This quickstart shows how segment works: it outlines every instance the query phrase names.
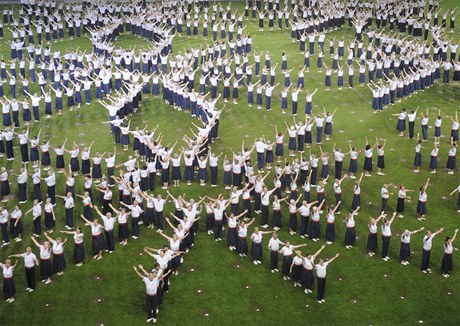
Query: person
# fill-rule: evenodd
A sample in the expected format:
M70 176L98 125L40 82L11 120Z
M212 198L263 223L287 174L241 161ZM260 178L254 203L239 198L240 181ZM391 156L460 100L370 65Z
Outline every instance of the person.
M326 282L327 266L333 262L338 256L339 258L339 253L336 254L336 255L326 262L325 263L323 259L320 259L318 264L315 265L315 267L317 275L317 283L318 281L317 289L318 287L317 294L317 300L320 304L325 302L324 296L325 294L326 286Z
M114 233L113 229L114 227L114 223L118 220L114 217L112 217L112 213L108 211L105 215L99 210L97 206L94 206L94 207L96 211L104 222L105 240L105 251L111 253L113 253L115 246Z
M19 258L23 258L24 260L25 274L27 283L27 287L26 290L33 293L36 287L35 274L35 267L40 265L39 264L38 259L37 259L35 254L32 252L32 248L28 245L25 252L21 254L13 254L8 256L8 258L16 257Z
M66 196L62 196L58 195L55 196L64 200L66 223L65 227L68 231L69 230L73 229L73 215L74 205L75 207L74 199L72 195L72 192L67 192Z
M117 214L118 226L118 238L119 244L124 246L127 245L129 236L129 228L127 222L128 218L131 213L132 212L127 212L126 208L124 207L120 208L120 210L115 209L111 204L109 204L113 211Z
M157 296L157 292L159 288L160 284L160 279L165 277L162 274L162 277L159 277L157 271L155 271L148 273L145 270L142 265L139 265L139 269L143 272L141 273L134 265L133 268L136 273L141 279L145 283L146 289L146 300L148 316L147 322L156 322L156 312L160 302L159 296Z
M18 261L16 260L15 264L11 266L11 260L7 259L4 264L0 262L0 268L2 268L3 272L3 293L6 300L6 302L11 303L15 301L14 297L16 293L15 282L14 283L13 273Z
M366 177L370 177L371 175L373 163L372 156L373 158L373 150L375 146L371 146L368 141L367 137L366 137L365 156L364 165L363 169Z
M448 237L445 238L444 245L444 253L442 261L441 268L442 274L444 278L450 277L450 272L453 268L452 260L453 248L453 243L455 240L459 229L456 229L452 238Z
M304 288L304 293L308 294L313 292L312 291L314 280L313 274L314 262L317 256L323 251L326 246L322 245L319 250L315 253L314 254L308 253L305 258L304 256L303 259L302 269L301 276L301 284Z
M37 199L35 199L32 208L26 212L25 213L26 216L28 213L32 212L32 217L34 228L34 232L33 236L36 237L40 236L41 232L41 223L42 209ZM50 226L50 230L54 228L54 222L51 228Z
M272 273L279 272L278 267L279 249L280 245L284 246L285 244L286 243L280 241L278 237L278 233L275 231L270 239L268 244L268 248L270 252L270 270Z
M85 259L84 244L83 240L84 238L81 227L77 227L76 231L59 231L62 233L73 235L74 241L74 249L73 260L77 267L81 267L82 266Z
M45 241L42 246L32 235L31 239L38 248L39 248L40 252L40 273L41 281L45 284L49 284L52 282L51 279L52 274L51 251L50 241Z
M67 238L64 239L64 241L59 237L56 238L56 240L52 239L47 233L48 232L44 232L44 235L51 244L52 245L53 261L53 272L60 276L63 275L66 265L64 253L64 246L67 241Z
M311 213L311 217L310 230L309 235L312 240L312 241L316 242L319 240L320 236L320 215L321 209L323 206L325 202L324 198L319 205L320 206L314 206L312 209Z
M430 178L428 178L424 185L420 188L419 197L417 207L418 220L421 221L427 219L425 218L427 211L426 207L427 197L426 189L429 186Z
M247 236L247 230L250 225L255 221L255 217L248 223L244 223L244 221L240 221L237 228L238 237L237 242L236 251L239 255L240 257L244 257L246 256L248 251Z
M82 215L81 214L81 218L85 221L85 225L87 226L91 226L92 240L92 246L93 258L96 260L101 260L102 258L102 253L105 248L105 241L102 232L103 227L99 224L98 219L94 219L92 222L88 220Z
M403 265L408 265L409 263L408 259L410 256L411 251L410 250L410 244L411 236L425 229L423 227L417 230L411 231L410 231L406 229L401 236L400 258L402 266Z
M303 259L302 254L300 250L295 250L296 255L292 260L292 262L290 268L290 274L292 275L292 279L294 284L294 287L301 286L300 281L301 283L301 275L302 271Z
M420 171L420 167L422 164L422 157L421 153L422 145L422 141L420 138L419 134L417 134L417 140L415 148L414 167L414 173L419 173Z
M454 141L452 137L451 139L451 146L448 152L448 158L447 162L446 167L448 171L448 174L454 174L454 172L456 168L456 158L457 146L457 142Z
M329 246L330 245L335 241L335 217L334 215L336 212L341 203L341 201L340 201L333 207L328 207L326 217L327 221L326 232L326 242Z
M376 254L377 244L377 225L380 220L384 217L385 213L382 211L380 215L376 218L371 218L370 221L368 225L369 231L367 243L368 256L371 257L375 255Z
M298 248L300 248L307 245L306 243L298 245L291 245L289 241L286 241L282 248L278 251L283 254L282 271L284 281L285 280L289 280L290 278L289 274L293 259L292 255L294 250Z
M11 213L10 224L10 232L13 237L15 237L15 241L17 242L21 242L22 240L23 228L23 224L21 219L22 215L22 212L19 206L20 205L16 205L14 209Z
M254 265L261 264L262 254L262 238L263 234L267 234L275 232L276 231L260 231L258 227L254 227L254 231L251 235L252 244L251 247L251 254L253 261Z
M355 225L354 216L358 215L358 211L361 207L359 205L355 210L348 214L344 221L346 225L345 240L345 248L350 250L353 246L356 240Z
M421 271L426 274L427 273L432 273L431 269L429 267L430 257L432 246L432 241L435 236L441 233L444 229L445 228L440 228L439 230L433 233L432 232L428 230L422 240L423 246L422 260L421 267Z
M388 257L388 252L391 236L391 225L393 222L396 215L395 211L390 219L391 220L384 219L383 221L383 225L381 226L382 236L382 260L387 261L391 258Z
M158 229L157 232L158 233L168 241L171 251L175 253L174 258L171 258L171 270L173 271L173 275L178 275L179 271L180 270L178 270L181 264L181 256L175 254L180 253L178 254L184 253L180 251L180 245L184 237L180 237L176 234L174 233L172 237L165 235L161 229Z

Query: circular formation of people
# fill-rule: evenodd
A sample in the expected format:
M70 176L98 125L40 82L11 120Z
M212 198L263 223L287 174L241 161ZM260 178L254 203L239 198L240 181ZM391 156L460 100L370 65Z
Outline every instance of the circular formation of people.
M230 3L195 0L183 0L148 4L144 1L63 3L55 0L21 0L21 7L4 7L0 38L7 35L12 57L0 61L0 92L4 127L0 135L0 156L12 161L20 159L23 164L19 171L8 171L4 166L0 172L0 190L3 204L0 208L0 223L3 249L13 242L31 242L21 252L1 257L5 302L12 303L16 298L15 273L20 274L17 257L23 259L28 292L35 292L39 278L45 287L63 274L70 258L77 268L89 263L87 252L96 261L115 251L116 243L123 246L140 238L140 228L154 229L167 242L163 248L144 247L144 252L155 259L154 269L133 265L134 273L145 283L148 322L154 322L173 275L177 275L187 252L194 246L198 220L204 219L207 233L218 242L225 238L228 248L244 258L248 254L255 265L262 264L264 235L268 235L269 269L273 273L281 271L282 277L309 295L317 282L316 301L325 303L326 270L339 254L323 260L319 254L336 240L334 216L345 210L345 249L352 249L356 242L355 218L360 212L362 184L375 170L378 176L385 175L385 140L366 138L363 150L352 145L345 150L335 146L330 153L322 151L322 141L332 141L334 112L314 112L313 98L317 90L305 90L305 78L314 57L319 73L324 72L325 90L368 86L372 94L372 108L375 113L437 84L459 83L460 62L457 56L457 44L448 34L455 29L456 10L441 10L438 1L381 1L279 0L247 1L243 11L234 10ZM451 131L442 133L442 113L431 114L415 107L395 114L398 135L416 140L413 173L423 170L421 150L424 142L435 140L428 165L432 174L447 172L456 184L456 160L459 122L457 112L450 112ZM228 101L238 105L241 88L247 91L247 105L271 111L274 92L280 93L282 114L292 114L293 123L274 128L271 140L263 136L232 150L228 156L214 152L211 145L219 136L220 117ZM67 139L42 139L41 130L33 136L29 132L29 125L95 103L108 110L108 118L103 122L113 135L115 147L111 153L92 153L93 140L87 147L67 143ZM389 215L387 205L393 184L382 184L380 214L368 220L367 256L379 255L387 262L393 223L404 217L406 200L415 192L417 219L426 220L429 177L418 191L399 186L396 209ZM131 118L139 113L143 96L161 97L171 109L188 112L192 118L191 136L184 136L173 144L165 144L157 128L131 127ZM292 54L282 53L280 68L269 52L256 52L251 48L254 37L245 32L245 23L257 22L260 30L283 29L298 45L305 65L297 69L296 81L292 81L287 58ZM441 272L446 279L451 274L453 246L458 230L445 230L441 224L437 230L405 230L400 235L400 264L409 265L411 237L423 231L421 273L431 273L430 256L433 238L443 232ZM182 35L206 37L213 42L175 54L172 40ZM92 51L68 49L65 53L53 49L53 44L68 38L86 38L91 39ZM148 48L118 48L113 42L122 34L130 34L148 40ZM194 198L183 184L225 188L227 194ZM355 28L355 37L349 41L327 37L328 32L341 28ZM353 180L351 206L342 202L342 182L347 178ZM301 249L307 237L313 242L326 241L317 252L305 254ZM299 234L298 244L279 240L278 231L287 225L290 235ZM73 257L64 257L64 247L68 246L66 234L73 239ZM460 211L460 185L449 194L459 198L450 205ZM447 149L446 163L438 167L438 156L441 146ZM184 188L184 195L175 196L168 191L170 186ZM65 218L56 217L55 205L64 205ZM298 113L300 94L305 92L304 113ZM76 193L74 184L83 178L84 193ZM326 202L326 186L330 177L333 193ZM33 234L24 234L23 223L31 223ZM91 248L85 248L85 231L91 234ZM119 163L120 152L127 152L129 160ZM57 174L64 174L65 185L57 184ZM29 84L38 85L39 93L29 92ZM276 69L281 70L285 80L277 81ZM329 68L322 59L328 55L333 61ZM429 133L431 117L434 121L434 138ZM379 229L381 234L381 250L377 250ZM153 194L160 187L167 196ZM255 215L260 215L260 226L255 226ZM421 125L416 127L417 115L421 115ZM282 217L282 206L290 213Z

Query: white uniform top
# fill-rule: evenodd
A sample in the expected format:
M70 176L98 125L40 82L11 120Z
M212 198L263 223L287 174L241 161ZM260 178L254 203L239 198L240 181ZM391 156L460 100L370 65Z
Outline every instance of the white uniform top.
M13 273L14 269L13 266L8 267L7 268L5 264L2 265L3 273L3 277L8 279L13 277Z
M113 217L109 218L103 215L101 215L101 217L104 223L104 228L106 232L112 231L114 227L114 223L115 223L117 219Z
M262 233L259 232L258 234L256 233L252 233L251 238L254 243L260 244L262 241Z
M318 278L325 278L326 276L326 271L328 264L328 262L324 262L322 266L320 264L316 264L315 266Z
M432 241L435 235L433 234L432 233L430 237L429 237L425 235L423 238L423 250L428 251L430 251L432 248Z
M282 247L281 251L284 257L285 256L291 256L293 252L294 248L291 244L290 246L283 246L283 249Z
M453 248L452 244L445 244L444 247L444 253L447 254L452 254L453 250Z
M51 241L52 245L52 250L54 255L59 255L63 254L64 248L64 244L62 243L57 243L58 242L54 241L55 240Z
M386 226L384 224L381 226L382 236L388 237L391 237L391 227L390 225Z
M25 253L21 254L21 257L24 258L24 264L26 268L31 268L35 266L35 264L37 261L36 255L33 253Z
M278 251L279 249L280 244L280 240L278 238L276 239L272 237L271 238L269 242L268 247L270 251Z
M83 233L79 233L79 234L76 232L74 232L74 242L75 244L79 244L83 243L84 234Z
M156 295L159 284L158 278L155 278L152 280L151 281L149 277L144 277L144 279L143 280L146 286L146 294L150 296L154 296Z

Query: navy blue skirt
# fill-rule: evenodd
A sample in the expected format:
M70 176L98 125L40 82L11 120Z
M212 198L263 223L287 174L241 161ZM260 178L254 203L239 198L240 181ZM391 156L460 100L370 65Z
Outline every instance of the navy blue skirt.
M289 140L289 144L288 146L289 150L296 150L296 141L295 137L290 137ZM282 155L277 155L280 156Z
M364 163L364 170L370 172L372 171L372 158L370 158L366 157Z
M284 149L283 144L281 144L277 143L276 146L275 151L275 155L278 156L283 156L284 154Z
M63 155L57 155L56 158L56 168L61 169L65 168L64 159Z
M416 152L415 154L414 161L414 166L417 167L421 166L422 164L422 159L421 154L420 152Z
M397 125L396 129L400 132L402 132L406 130L406 125L405 120L398 119Z
M172 169L172 180L179 180L181 179L181 175L180 166L173 166Z
M381 169L385 168L385 163L384 156L382 155L378 155L377 167Z

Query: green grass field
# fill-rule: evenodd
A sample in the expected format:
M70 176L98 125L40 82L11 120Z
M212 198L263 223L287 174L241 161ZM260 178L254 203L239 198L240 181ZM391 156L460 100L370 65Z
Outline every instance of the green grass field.
M327 304L318 305L313 294L307 295L277 274L269 273L267 247L269 236L264 237L264 260L261 266L254 266L249 258L241 258L227 249L224 242L217 243L203 231L205 223L201 220L195 246L186 256L179 275L171 278L171 287L158 314L158 322L167 325L188 324L243 324L269 323L286 325L305 322L314 325L390 325L395 324L412 325L421 322L433 325L454 325L460 323L460 315L456 314L460 293L457 251L454 255L454 271L449 279L441 277L442 237L452 235L460 217L456 210L456 197L448 195L459 183L458 173L449 176L441 167L436 175L429 174L428 161L432 145L434 128L429 130L429 142L422 145L423 167L419 175L412 172L415 141L399 137L395 129L397 119L391 115L399 112L401 107L429 109L431 115L441 108L444 122L439 158L440 167L445 166L449 146L450 118L459 107L460 87L451 83L448 87L438 84L421 94L413 96L378 114L373 114L371 108L372 95L367 88L344 89L339 91L333 86L331 92L324 89L324 73L317 72L315 55L311 60L310 72L305 74L306 88L310 90L319 89L313 100L315 111L338 108L331 141L323 143L323 150L330 151L334 143L346 150L349 142L360 148L364 148L364 137L386 139L386 176L365 178L362 183L362 212L357 218L357 245L350 251L342 246L345 228L341 221L345 214L336 216L337 242L323 250L322 257L330 257L339 251L340 257L328 268ZM52 284L44 287L41 283L32 295L25 291L26 286L22 263L15 273L17 292L16 301L12 304L0 302L0 319L3 325L35 324L103 325L128 325L144 323L146 319L144 285L132 271L132 265L143 264L149 269L155 262L141 253L143 246L159 247L165 242L153 231L141 226L141 238L124 247L117 246L115 252L97 263L90 258L82 268L71 265L72 249L71 241L66 245L67 270L63 276L54 276ZM238 150L243 140L248 144L261 135L274 140L274 126L284 130L284 121L291 122L290 115L282 115L280 107L281 87L277 88L270 113L246 106L246 92L240 89L239 105L228 103L220 123L220 137L213 146L213 151L231 154L230 149ZM382 262L379 257L369 258L366 254L367 224L369 216L378 216L380 207L380 189L383 183L393 183L389 204L390 214L396 206L397 192L396 185L403 184L410 189L418 189L431 176L427 222L416 221L416 200L407 203L405 218L396 220L392 227L393 235L388 262ZM108 120L108 113L97 103L48 119L43 119L31 128L32 136L43 126L42 140L54 135L53 144L59 144L65 137L83 146L95 141L92 153L112 151L113 139L108 127L100 122ZM152 128L158 124L166 144L190 134L191 119L188 113L174 111L160 99L151 96L143 101L141 113L133 117L131 127L147 125ZM253 47L256 51L270 50L273 63L281 61L281 52L287 51L289 67L294 69L290 77L296 81L295 69L304 63L297 44L291 42L289 29L258 32L257 21L245 21L246 31L255 36ZM445 226L445 232L434 240L431 261L433 275L420 273L422 234L413 235L411 263L408 267L399 264L399 234L406 229L414 230L422 226L432 230ZM203 188L196 184L169 189L174 195L186 193L187 198L224 193L223 187ZM183 36L175 38L173 46L175 53L213 40ZM67 48L91 49L89 39L82 38L72 41L67 39L53 46L63 51ZM124 34L116 43L119 47L146 46L146 41ZM9 254L22 252L29 240L0 249L0 261L4 261ZM343 213L352 205L352 181L343 182ZM355 31L347 27L342 30L327 33L326 45L330 36L352 38ZM57 202L57 229L64 229L64 202ZM281 232L281 239L297 244L306 242L297 235L290 236L285 227ZM31 236L32 222L30 215L23 219L26 237ZM10 170L19 170L20 161L9 162L2 158L2 164ZM64 176L58 175L57 194L64 195ZM315 252L322 244L307 240L307 252ZM332 181L326 189L328 203L333 203ZM90 252L90 231L85 228L87 258ZM451 8L458 4L454 0L442 1L442 8ZM0 53L9 59L9 46L1 46ZM299 111L303 112L305 100L302 94L299 98ZM14 177L9 178L16 196L17 188ZM283 225L287 226L288 214L283 210ZM128 155L124 153L116 158L120 164ZM11 211L17 200L13 199L6 206ZM32 207L30 201L22 207L23 212ZM81 204L77 202L75 216L80 214ZM451 37L459 40L459 27ZM284 80L278 67L277 82ZM168 204L165 213L173 211L173 204ZM14 154L20 158L18 142ZM76 190L84 189L79 179ZM322 236L325 229L324 215L322 221ZM319 153L319 147L313 146L313 153ZM361 153L359 166L361 172L363 157ZM325 60L329 66L331 59L326 55ZM32 197L32 187L29 179L29 192ZM418 130L421 121L418 117L416 124ZM261 224L259 215L255 224ZM266 182L271 186L271 176ZM158 189L164 196L166 191Z

